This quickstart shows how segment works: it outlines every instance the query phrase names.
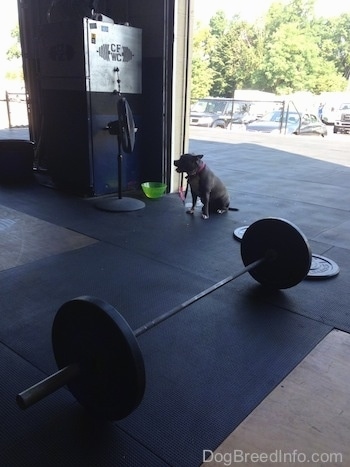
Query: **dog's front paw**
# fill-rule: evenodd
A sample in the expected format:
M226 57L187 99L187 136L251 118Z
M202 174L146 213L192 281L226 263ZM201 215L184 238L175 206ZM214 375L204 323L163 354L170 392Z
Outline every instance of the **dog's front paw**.
M209 219L209 215L207 215L203 213L202 214L202 219Z
M227 209L219 209L216 211L218 214L222 214L227 212Z
M185 212L188 214L193 215L194 213L194 209L192 208L190 209L189 209Z

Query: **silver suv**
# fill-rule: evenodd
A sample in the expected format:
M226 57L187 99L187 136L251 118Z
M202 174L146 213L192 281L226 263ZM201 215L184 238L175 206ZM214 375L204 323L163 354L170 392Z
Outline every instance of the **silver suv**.
M226 128L231 120L233 112L234 100L225 98L204 98L199 100L191 106L190 119L190 125L193 125L205 127L217 127Z

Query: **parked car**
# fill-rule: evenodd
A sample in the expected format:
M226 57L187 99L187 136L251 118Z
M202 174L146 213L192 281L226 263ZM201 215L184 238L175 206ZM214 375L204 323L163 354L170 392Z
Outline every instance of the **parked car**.
M323 137L327 135L327 127L316 115L309 113L300 114L297 112L284 112L280 110L270 112L260 119L246 125L246 131L270 133L292 134L301 135L320 135Z
M190 120L190 125L206 127L213 127L227 128L227 126L230 121L233 110L233 99L217 98L204 98L199 100L191 107Z
M333 133L346 133L350 132L350 102L348 103L342 103L339 108L335 114L333 130Z
M233 113L232 117L229 122L229 123L236 124L246 124L254 121L258 118L254 115L250 114L250 112L244 111L240 112L237 112Z

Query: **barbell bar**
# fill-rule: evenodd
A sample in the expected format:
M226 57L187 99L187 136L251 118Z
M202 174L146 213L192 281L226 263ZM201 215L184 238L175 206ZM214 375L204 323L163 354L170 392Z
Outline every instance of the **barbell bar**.
M77 401L95 416L109 420L119 420L131 414L141 402L145 391L146 381L144 361L137 337L170 318L190 305L247 272L258 282L264 286L276 289L283 289L293 287L303 280L310 269L312 256L308 241L300 229L287 220L278 218L259 219L248 227L242 239L241 246L241 256L245 267L239 272L229 276L133 331L123 317L113 306L98 298L89 296L78 297L63 304L57 312L52 325L52 346L58 368L57 372L18 394L16 400L19 408L26 409L60 388L66 385Z

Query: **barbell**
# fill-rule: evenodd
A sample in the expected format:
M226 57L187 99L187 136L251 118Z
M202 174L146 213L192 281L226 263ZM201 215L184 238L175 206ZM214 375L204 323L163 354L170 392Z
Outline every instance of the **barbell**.
M58 389L66 385L77 401L95 416L109 420L119 420L131 414L141 402L145 391L146 381L144 361L137 338L198 300L247 272L258 282L264 286L276 289L285 289L295 286L304 279L310 269L312 254L307 240L303 233L291 222L278 218L265 218L257 221L250 225L243 236L241 244L241 256L245 267L240 271L220 281L133 331L123 317L113 306L98 298L89 296L81 296L64 303L57 312L52 325L52 343L54 355L59 371L18 394L16 400L20 408L26 409Z

